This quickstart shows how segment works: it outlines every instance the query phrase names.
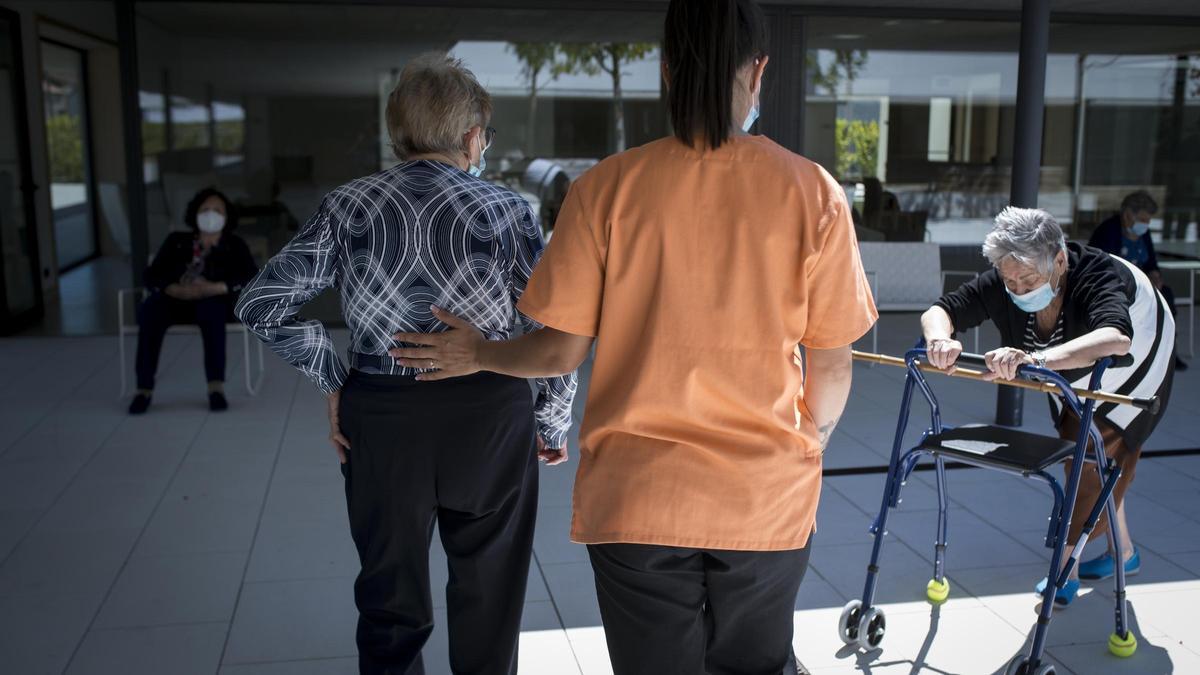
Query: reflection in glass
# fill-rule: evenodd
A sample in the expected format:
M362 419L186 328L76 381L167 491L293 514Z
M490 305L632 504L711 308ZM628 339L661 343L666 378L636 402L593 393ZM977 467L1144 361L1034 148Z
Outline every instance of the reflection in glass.
M990 226L991 217L1008 201L1011 176L1011 140L1017 64L1017 55L949 38L965 27L948 22L905 22L924 24L921 31L903 28L894 20L856 20L852 32L842 19L813 19L809 37L816 48L808 53L805 153L835 174L851 194L861 222L860 237L868 240L958 242L978 241ZM969 30L1008 34L1014 27L1001 23L981 25L965 21Z
M212 114L215 124L216 141L214 162L218 168L240 163L244 157L245 123L245 111L243 106L239 104L216 101L213 104Z
M1077 198L1076 213L1078 234L1086 237L1092 227L1115 212L1125 195L1141 188L1151 193L1160 206L1151 226L1157 239L1195 241L1197 213L1200 209L1200 97L1200 60L1194 55L1096 53L1069 57L1082 89L1082 98L1074 120L1081 139L1078 168L1073 177ZM1200 48L1200 37L1194 43Z
M88 152L88 124L85 82L86 74L83 51L44 41L41 46L43 71L42 84L43 101L57 264L60 271L93 257L98 252L90 190L90 158Z
M141 124L144 178L147 183L155 183L159 178L158 156L167 150L166 120L165 109L165 97L160 93L145 91L139 91L139 105L141 113Z
M211 142L209 121L210 117L210 112L207 106L182 96L175 95L171 97L171 150L180 150L210 147Z
M499 132L487 154L486 178L516 190L534 205L545 228L551 229L569 182L608 154L667 135L668 117L662 99L658 38L662 29L662 11L476 8L428 3L426 7L364 3L351 4L190 2L186 3L139 3L138 14L157 28L139 32L138 52L142 74L145 162L158 178L148 191L148 244L153 250L172 229L180 228L186 199L202 186L216 184L240 205L240 231L260 260L270 256L294 236L296 228L318 210L323 196L339 184L396 165L384 118L387 99L403 67L417 55L437 49L463 59L494 99L493 125ZM305 311L315 316L337 317L336 298L327 298ZM169 90L168 108L163 110L162 91Z
M805 144L806 154L833 172L854 197L863 239L895 241L923 239L945 244L977 244L990 226L990 218L1009 201L1019 27L1009 22L821 17L810 19ZM1096 225L1116 211L1124 195L1140 189L1148 190L1161 205L1152 226L1155 238L1195 241L1200 201L1200 38L1194 30L1164 26L1138 32L1119 26L1053 24L1047 65L1043 146L1038 205L1054 214L1072 238L1086 240Z
M570 181L608 155L666 135L666 114L660 91L660 58L657 44L632 42L562 43L551 42L521 43L461 41L450 52L463 59L493 96L493 125L502 131L489 151L488 176L521 193L538 210L544 228L551 230Z

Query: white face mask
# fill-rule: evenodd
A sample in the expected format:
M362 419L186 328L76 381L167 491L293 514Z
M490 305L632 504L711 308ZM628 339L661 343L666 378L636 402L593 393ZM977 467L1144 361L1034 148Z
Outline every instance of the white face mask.
M209 210L198 213L197 217L197 227L202 233L213 234L221 232L225 225L226 219L225 215L213 210Z

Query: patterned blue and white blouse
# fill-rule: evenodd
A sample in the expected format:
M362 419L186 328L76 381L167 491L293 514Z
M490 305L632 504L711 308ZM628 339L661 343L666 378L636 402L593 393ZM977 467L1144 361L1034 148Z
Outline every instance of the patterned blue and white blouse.
M402 163L390 169L349 182L326 195L319 208L292 241L273 257L242 293L236 308L237 316L277 354L297 367L326 394L340 389L348 373L321 322L297 317L301 306L329 287L339 287L343 316L351 331L350 367L372 373L415 375L418 371L396 365L386 351L397 344L391 337L398 332L441 332L448 328L432 316L431 305L440 306L472 323L490 340L504 340L520 330L541 327L516 311L516 306L543 248L540 229L530 205L517 194L439 162L421 160ZM578 385L575 373L537 381L539 393L535 411L539 435L552 449L564 446L571 421L572 402Z

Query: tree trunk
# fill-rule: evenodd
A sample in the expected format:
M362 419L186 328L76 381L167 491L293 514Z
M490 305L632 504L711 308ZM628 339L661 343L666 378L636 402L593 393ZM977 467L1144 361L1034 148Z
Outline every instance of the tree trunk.
M609 49L612 59L612 67L614 114L614 130L615 152L620 153L626 149L625 125L621 81L621 63L615 47Z
M527 158L534 158L536 144L537 100L537 88L536 83L531 88L529 100L527 123L527 134L525 146L525 154Z

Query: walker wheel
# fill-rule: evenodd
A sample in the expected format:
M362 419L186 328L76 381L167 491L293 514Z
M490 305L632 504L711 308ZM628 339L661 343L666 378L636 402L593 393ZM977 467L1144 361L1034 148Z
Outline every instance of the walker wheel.
M838 632L841 639L846 645L851 645L857 642L859 620L861 613L861 600L855 599L848 602L843 609L839 621Z
M1055 666L1049 663L1042 663L1035 669L1030 671L1028 666L1029 660L1028 656L1023 654L1019 654L1010 661L1004 671L1005 675L1055 675L1056 671Z
M886 619L882 610L877 607L872 607L863 612L859 621L857 635L857 645L865 651L869 651L878 647L884 637L886 629Z
M943 578L940 582L936 579L932 579L928 582L926 591L928 600L932 603L937 604L944 602L948 598L950 591L950 585L947 579Z
M1004 675L1026 675L1028 663L1028 656L1022 654L1018 654L1011 659L1005 668Z
M1108 647L1110 652L1114 655L1121 658L1127 658L1132 656L1135 652L1137 648L1137 641L1131 630L1126 632L1126 638L1121 638L1116 632L1110 634L1108 641Z

